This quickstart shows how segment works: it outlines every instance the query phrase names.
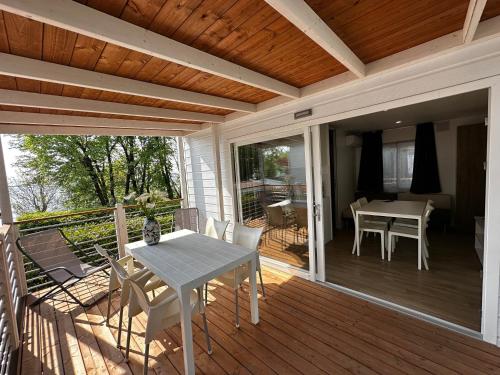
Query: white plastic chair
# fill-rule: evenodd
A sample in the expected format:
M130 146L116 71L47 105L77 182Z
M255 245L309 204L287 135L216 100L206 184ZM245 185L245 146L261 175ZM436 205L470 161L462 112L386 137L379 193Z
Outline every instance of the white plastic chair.
M229 224L229 221L221 221L217 220L212 217L209 217L206 222L205 235L206 235L213 238L221 240L223 239L227 228Z
M381 258L385 260L385 240L387 236L387 223L380 224L382 223L367 222L363 216L359 216L358 220L356 220L356 211L361 208L361 204L357 201L350 204L351 209L355 223L355 231L358 230L359 236L359 246L357 246L356 239L356 235L353 246L352 253L353 254L357 251L357 256L360 256L360 249L362 238L364 233L379 233L381 237Z
M419 240L418 227L412 227L396 225L392 225L388 233L388 260L391 261L391 255L395 250L395 244L391 237L405 237ZM419 251L418 257L421 257L423 261L425 269L429 270L427 259L429 255L426 242L426 230L427 225L424 224L428 222L431 212L435 209L430 205L428 205L425 212L423 220L422 237L423 247L422 245L423 250L420 254L420 247L418 253Z
M109 261L111 268L111 272L109 284L107 313L106 320L106 325L109 326L109 321L112 297L112 293L121 288L120 299L120 306L118 330L117 347L121 348L121 339L123 315L123 310L129 300L130 290L129 279L134 276L137 277L144 274L149 271L143 267L143 265L134 260L132 256L126 256L116 260L103 248L100 245L96 244L94 246L98 253ZM155 277L149 280L145 287L148 292L158 288L165 285L161 280Z
M393 226L399 226L413 228L418 229L418 224L417 220L414 219L398 218L394 221ZM431 200L428 200L426 206L426 210L430 207L432 207L432 211L434 209L433 204L435 203ZM430 245L426 234L426 231L424 231L424 240L427 247L431 246ZM425 228L427 228L430 217L428 217L425 222ZM427 252L426 256L429 257Z
M366 217L365 216L364 221L367 223L388 224L392 221L392 217L377 216L373 216L371 215ZM358 199L359 204L360 202L361 207L369 203L366 197L362 197Z
M265 298L265 290L262 277L258 248L259 242L264 228L252 228L239 224L235 224L233 234L233 243L253 250L257 250L257 259L256 261L257 271L259 275L263 298ZM238 290L243 283L249 276L249 271L247 265L244 264L231 271L217 277L216 280L229 287L233 288L235 296L236 320L236 327L239 328L239 303ZM207 300L207 292L205 295Z
M180 302L176 293L172 288L167 288L151 300L148 296L146 288L147 283L154 277L152 271L145 274L130 278L131 291L129 304L127 338L125 357L127 361L129 357L132 318L145 311L147 318L144 340L145 338L144 364L143 373L148 374L149 345L157 332L168 328L179 323L181 319L180 314ZM207 345L208 354L212 354L212 350L204 306L201 293L201 288L191 291L190 299L191 311L192 315L199 313L202 315Z

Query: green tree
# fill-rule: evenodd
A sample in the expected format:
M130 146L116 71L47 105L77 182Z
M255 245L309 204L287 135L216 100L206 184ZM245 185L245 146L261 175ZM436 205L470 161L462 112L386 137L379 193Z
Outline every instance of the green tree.
M111 206L133 191L140 194L155 189L165 191L170 198L176 198L178 194L177 182L173 172L175 153L175 143L172 138L154 137L73 136L48 136L20 135L12 144L23 153L17 164L20 169L28 168L52 179L65 194L65 205L69 208L85 208L97 206Z

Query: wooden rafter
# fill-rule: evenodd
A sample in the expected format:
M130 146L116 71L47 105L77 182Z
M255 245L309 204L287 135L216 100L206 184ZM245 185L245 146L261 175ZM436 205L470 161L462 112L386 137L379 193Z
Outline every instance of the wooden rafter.
M487 0L470 0L468 9L463 29L463 43L470 43L473 39L482 16Z
M303 0L267 0L265 1L320 46L357 76L361 77L365 76L365 65L354 53L330 28Z
M226 109L244 112L256 112L255 104L189 91L150 83L72 67L3 53L0 53L0 74L43 81L89 88L151 98Z
M199 124L178 123L170 122L115 119L96 117L50 114L30 113L24 112L0 111L0 123L9 124L40 125L69 126L98 127L119 129L137 129L162 130L178 130L190 132L200 130L204 127Z
M0 89L0 104L12 106L51 109L105 114L131 116L135 116L176 120L185 120L218 123L224 122L224 116L185 111L175 110L146 106L126 104L61 96L11 90Z
M295 98L300 97L300 90L293 86L192 47L101 12L70 0L0 0L0 9L64 29L68 30L162 59L245 84L285 96Z

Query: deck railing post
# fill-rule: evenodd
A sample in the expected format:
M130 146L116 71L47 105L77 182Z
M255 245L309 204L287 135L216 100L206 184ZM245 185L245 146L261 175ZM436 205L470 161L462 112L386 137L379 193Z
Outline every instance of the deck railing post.
M19 237L19 231L16 225L12 225L11 231L11 235L9 239L11 242L12 249L15 249L14 252L16 256L14 260L16 264L17 272L19 279L19 283L21 291L21 296L26 296L28 293L27 282L24 263L24 259L23 255L17 248L16 242Z
M125 210L122 203L118 203L114 212L115 224L117 240L117 245L120 258L125 256L125 246L128 242L128 236L126 219Z
M180 184L181 190L181 208L188 208L189 206L187 190L186 172L185 163L185 159L184 142L183 137L177 137L177 141L179 161Z
M16 241L18 237L18 232L13 224L14 223L9 190L6 171L3 149L1 139L0 140L0 208L2 224L12 225L7 239L8 243L14 249L14 262L17 272L21 295L24 296L27 294L27 287L24 266L22 255L17 250ZM7 246L7 243L3 245Z
M0 293L4 294L5 308L7 316L9 330L11 337L11 343L14 351L19 345L19 333L17 327L17 319L13 299L13 295L10 281L6 256L6 233L13 228L5 225L1 228L0 235Z

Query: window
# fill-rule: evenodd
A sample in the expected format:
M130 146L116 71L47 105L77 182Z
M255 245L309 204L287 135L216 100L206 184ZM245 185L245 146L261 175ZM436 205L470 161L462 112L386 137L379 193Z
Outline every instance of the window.
M406 142L402 143L384 144L383 151L384 191L389 192L394 192L407 191L410 189L412 180L414 155L414 142Z

